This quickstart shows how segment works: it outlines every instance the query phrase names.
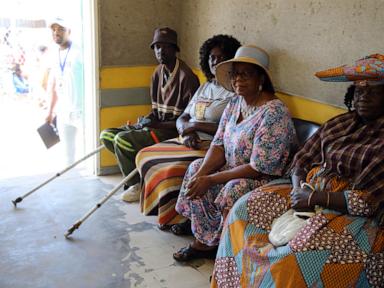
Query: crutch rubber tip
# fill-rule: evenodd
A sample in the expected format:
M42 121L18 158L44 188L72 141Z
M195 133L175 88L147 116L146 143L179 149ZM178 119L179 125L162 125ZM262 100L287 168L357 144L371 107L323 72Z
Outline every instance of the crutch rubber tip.
M71 228L64 234L65 238L69 238L69 236L73 233L76 228L74 227Z
M12 200L12 202L16 208L18 202L19 203L20 202L24 199L21 197L19 197L14 200Z
M76 223L69 229L68 230L64 235L66 239L67 238L77 229L78 229L81 224L81 221L80 221Z

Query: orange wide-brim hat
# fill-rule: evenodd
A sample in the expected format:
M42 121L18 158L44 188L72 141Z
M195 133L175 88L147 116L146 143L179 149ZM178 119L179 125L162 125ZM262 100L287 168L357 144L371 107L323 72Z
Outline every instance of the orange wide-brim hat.
M384 81L384 55L380 54L372 54L356 61L351 65L345 65L321 71L314 73L316 77L323 81L338 82L359 81L363 80L376 81Z

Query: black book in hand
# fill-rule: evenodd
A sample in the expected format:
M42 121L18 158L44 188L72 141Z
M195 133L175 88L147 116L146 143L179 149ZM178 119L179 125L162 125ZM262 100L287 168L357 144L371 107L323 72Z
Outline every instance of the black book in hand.
M37 130L47 149L48 149L56 144L60 141L60 139L56 125L53 125L56 123L55 118L52 124L47 123L47 122L40 126Z

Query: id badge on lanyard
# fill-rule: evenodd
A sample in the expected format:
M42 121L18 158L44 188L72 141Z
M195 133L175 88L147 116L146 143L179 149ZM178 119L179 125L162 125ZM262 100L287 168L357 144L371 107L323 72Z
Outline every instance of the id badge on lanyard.
M59 94L60 94L61 96L64 91L64 77L62 73L60 73L57 78L56 81L56 89Z
M60 63L59 61L61 73L59 73L59 75L57 78L57 86L56 88L59 93L62 94L64 90L64 70L66 66L67 62L67 58L71 48L72 44L71 42L68 47L64 56L64 59L62 59L61 51L59 48L59 57Z

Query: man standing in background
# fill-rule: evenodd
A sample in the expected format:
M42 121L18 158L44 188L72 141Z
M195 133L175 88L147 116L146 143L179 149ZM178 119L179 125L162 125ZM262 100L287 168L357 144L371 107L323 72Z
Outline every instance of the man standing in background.
M53 40L58 46L57 51L53 50L51 56L53 63L50 71L47 91L50 96L50 103L48 107L48 114L46 118L47 122L52 123L57 115L57 126L62 145L65 150L66 165L72 164L76 159L76 153L84 151L83 134L84 86L83 67L81 51L70 39L71 29L69 24L63 18L55 18L50 24Z

